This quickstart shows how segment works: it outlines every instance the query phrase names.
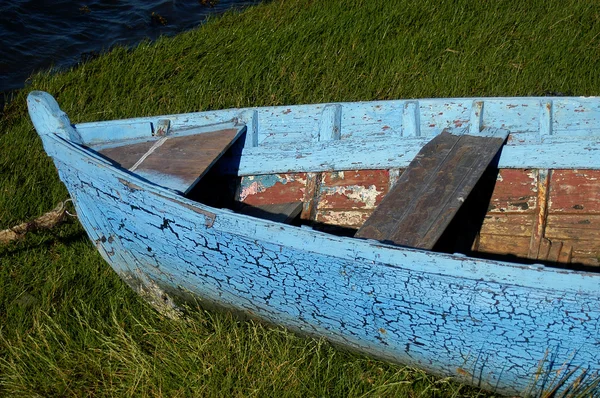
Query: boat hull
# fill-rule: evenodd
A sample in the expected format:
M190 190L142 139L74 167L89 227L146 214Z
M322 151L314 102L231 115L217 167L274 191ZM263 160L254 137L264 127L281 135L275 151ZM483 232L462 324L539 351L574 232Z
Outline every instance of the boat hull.
M321 232L257 219L202 205L146 182L57 135L43 136L45 149L53 157L61 178L72 195L80 221L102 255L121 277L157 306L174 309L171 296L197 297L201 305L219 305L303 333L324 337L333 342L364 353L424 369L443 377L450 376L463 382L509 394L516 394L552 387L566 374L573 380L584 372L591 376L600 372L600 356L598 352L600 321L600 274L551 269L540 265L518 265L386 245L379 242L332 236Z

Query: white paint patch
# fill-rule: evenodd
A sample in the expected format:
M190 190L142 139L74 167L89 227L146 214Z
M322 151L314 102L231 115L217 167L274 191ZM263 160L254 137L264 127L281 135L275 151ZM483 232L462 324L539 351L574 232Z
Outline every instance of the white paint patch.
M389 182L390 190L395 186L401 174L400 169L394 168L393 168L389 170Z
M258 182L253 182L248 186L243 188L240 193L240 201L244 201L248 196L257 194L258 193L264 192L265 190L264 186Z
M532 192L538 193L538 181L539 175L537 170L532 170L527 173L527 176L531 179L530 184L532 187Z
M331 174L332 179L343 179L345 178L345 174L344 171L332 171Z
M356 185L341 187L325 187L323 190L329 195L338 194L346 197L356 203L364 203L364 208L368 209L375 208L376 198L382 193L376 189L376 185L371 185L368 187Z
M325 222L326 223L339 226L354 227L360 227L368 217L370 214L370 212L358 211L325 211L317 213L317 221Z

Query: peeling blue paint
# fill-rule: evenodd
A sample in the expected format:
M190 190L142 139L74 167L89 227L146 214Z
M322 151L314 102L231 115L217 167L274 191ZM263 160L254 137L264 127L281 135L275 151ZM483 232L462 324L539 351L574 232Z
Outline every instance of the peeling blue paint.
M508 394L516 394L542 387L532 385L537 371L572 373L571 381L585 371L592 375L600 373L600 274L522 265L437 253L336 236L302 228L265 221L196 203L114 166L72 141L72 135L47 129L53 125L36 104L49 99L40 93L30 96L30 116L73 199L81 222L106 261L128 282L152 301L160 301L153 292L158 289L196 295L206 304L217 303L305 333L323 336L334 342L373 355L425 369L433 373ZM522 105L537 104L532 114L539 116L539 100L502 99L486 102L478 116L486 124L486 112L509 111L512 102ZM554 101L553 118L568 110L571 105L583 106L600 121L600 110L587 99ZM404 102L372 103L360 119L370 119L382 109L402 115ZM343 127L361 104L343 104L354 111L340 116ZM471 101L464 100L464 107L449 119L471 113ZM427 107L410 123L428 123ZM540 123L524 121L522 127L532 128L539 129ZM434 104L454 109L459 100L452 100L452 107L440 101ZM553 135L564 122L552 121ZM301 107L289 114L296 117L309 107ZM333 148L345 139L320 144ZM282 182L274 175L264 185ZM261 110L260 123L270 116ZM181 117L170 118L175 128ZM230 117L232 111L223 111L222 118ZM218 112L201 116L211 120ZM598 140L598 130L593 130L593 140ZM412 101L408 112L417 111Z

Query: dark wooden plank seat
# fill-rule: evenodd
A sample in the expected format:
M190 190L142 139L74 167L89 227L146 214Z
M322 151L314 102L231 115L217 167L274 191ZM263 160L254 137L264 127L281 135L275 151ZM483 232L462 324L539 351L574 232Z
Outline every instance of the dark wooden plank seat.
M303 206L302 202L289 202L291 203L271 204L256 206L248 205L241 202L236 210L239 213L255 217L277 222L289 224L293 222L301 213Z
M187 133L180 135L165 135L149 141L103 149L98 152L133 172L150 181L185 194L189 192L246 129L244 125L232 127L230 123L229 126L215 126L214 131L206 131L196 134Z
M465 130L445 130L424 146L400 177L397 183L390 191L370 217L356 233L355 237L378 240L399 245L427 249L432 249L487 167L499 151L508 136L506 131L486 128L475 134L470 134Z

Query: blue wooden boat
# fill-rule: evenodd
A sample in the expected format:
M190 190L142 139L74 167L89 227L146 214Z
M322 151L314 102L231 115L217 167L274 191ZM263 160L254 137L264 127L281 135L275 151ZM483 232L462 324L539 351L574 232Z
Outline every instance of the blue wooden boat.
M600 259L600 100L595 98L492 98L403 100L236 109L78 124L73 125L48 93L32 92L28 99L31 119L75 204L79 219L102 256L128 284L164 313L176 313L179 300L198 299L202 305L222 307L337 343L349 348L507 394L567 388L592 382L600 370L600 275L596 271Z

